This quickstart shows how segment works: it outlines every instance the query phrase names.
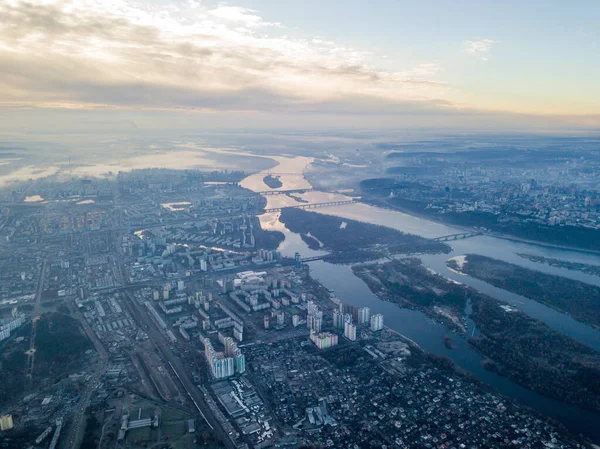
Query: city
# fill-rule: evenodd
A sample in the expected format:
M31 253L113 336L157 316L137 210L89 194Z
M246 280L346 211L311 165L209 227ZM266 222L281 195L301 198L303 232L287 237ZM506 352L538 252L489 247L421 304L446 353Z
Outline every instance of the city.
M599 0L459 0L0 0L0 449L600 449L600 57Z
M0 228L3 238L2 369L10 380L2 386L3 428L14 431L7 447L144 447L162 442L168 447L292 447L309 446L440 447L540 446L581 447L581 442L536 413L514 404L453 367L451 361L423 350L417 343L384 325L385 315L347 304L310 275L310 268L297 252L292 258L276 251L284 235L263 229L257 217L266 206L265 197L239 186L243 173L170 172L151 170L119 175L114 181L83 179L64 183L28 182L5 198ZM390 234L379 252L421 252L426 242ZM447 309L442 298L431 316L447 318L449 328L464 333L460 309ZM314 227L312 237L335 252L335 238ZM443 289L444 283L413 272L410 277ZM447 253L443 244L433 244L427 251ZM29 201L28 191L36 191L36 201ZM351 221L341 229L354 229ZM372 232L364 225L358 232Z

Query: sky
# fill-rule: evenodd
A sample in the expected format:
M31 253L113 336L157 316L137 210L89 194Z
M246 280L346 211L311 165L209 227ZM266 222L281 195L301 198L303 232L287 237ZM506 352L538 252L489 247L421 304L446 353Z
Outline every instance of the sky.
M377 128L412 127L494 129L511 128L526 129L553 128L600 129L600 4L597 0L563 1L419 0L239 0L228 2L189 0L0 0L0 121L0 137L41 131L161 128L269 128L304 127Z

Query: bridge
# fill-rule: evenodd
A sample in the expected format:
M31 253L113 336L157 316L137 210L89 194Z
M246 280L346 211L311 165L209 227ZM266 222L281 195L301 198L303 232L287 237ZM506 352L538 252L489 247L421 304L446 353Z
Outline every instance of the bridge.
M314 189L312 188L307 188L303 189L299 189L279 190L275 190L263 191L255 192L261 195L278 195L285 194L300 193L304 193L314 191Z
M301 262L304 263L320 260L324 259L327 255L321 255L319 256L315 256L304 258L301 259Z
M476 236L483 235L483 232L479 231L472 231L474 232L469 232L453 234L434 238L431 240L437 241L444 242L464 239L471 238Z
M357 202L356 200L346 200L342 201L338 201L315 203L303 204L291 206L278 207L274 208L270 208L264 209L265 213L272 212L279 212L283 209L288 208L309 209L313 209L327 207L343 205L349 204L353 204Z

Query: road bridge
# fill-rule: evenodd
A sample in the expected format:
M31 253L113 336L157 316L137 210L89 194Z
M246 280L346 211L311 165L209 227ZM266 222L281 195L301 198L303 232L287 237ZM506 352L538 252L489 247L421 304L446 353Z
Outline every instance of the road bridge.
M304 263L320 260L324 259L327 255L321 255L319 256L315 256L304 258L301 259L301 262Z
M467 232L448 235L439 237L432 239L432 240L436 241L445 242L449 241L460 240L470 238L481 235L483 235L483 232L479 231L474 231L472 232Z
M288 208L295 208L307 210L308 209L313 209L327 207L343 205L349 204L353 204L357 202L356 200L345 200L343 201L336 201L316 203L300 204L301 205L290 206L271 208L265 209L265 213L272 212L279 212L283 209Z

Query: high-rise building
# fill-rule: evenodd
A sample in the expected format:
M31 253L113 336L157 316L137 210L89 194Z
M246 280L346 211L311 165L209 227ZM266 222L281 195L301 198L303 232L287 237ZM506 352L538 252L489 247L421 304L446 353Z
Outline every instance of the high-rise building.
M224 337L222 342L224 346L225 350L225 355L228 356L232 356L235 349L237 349L237 345L233 339L234 338L228 337Z
M235 290L235 284L234 279L230 278L227 278L223 280L223 293L227 293L231 292Z
M363 325L365 324L368 325L370 321L370 308L368 307L363 307L358 309L358 324Z
M344 314L350 314L353 320L358 320L358 308L354 306L348 305L340 302L339 307L340 311Z
M371 330L375 332L383 329L383 315L381 314L376 314L371 317L370 322L370 326Z
M279 311L276 313L277 325L278 327L282 327L284 324L285 315L283 311Z
M322 326L322 312L320 311L315 314L308 315L307 318L307 325L308 329L313 330L318 333L321 332Z
M235 339L242 343L243 339L243 325L238 325L237 323L235 324L234 325L233 334Z
M338 309L334 309L333 314L333 326L336 328L343 328L344 326L344 320L343 315Z
M234 358L235 367L235 371L239 373L244 373L246 369L245 366L245 356L243 355L239 349L238 349L236 354Z
M321 332L322 327L323 313L313 301L308 301L307 306L307 328L314 331L318 333Z
M312 330L310 334L310 340L320 349L326 349L334 346L338 344L338 335L334 334L328 332L318 333Z
M209 339L205 337L200 337L205 347L205 354L213 375L216 379L220 379L232 376L236 370L236 366L241 366L245 371L245 361L238 360L236 364L235 358L243 357L241 351L231 337L223 337L223 343L225 347L225 353L215 351L213 346Z
M215 360L211 363L212 373L216 379L220 379L232 376L235 372L234 358L230 357L225 357L223 358L219 358Z
M353 341L357 340L356 339L356 326L351 323L347 322L345 323L344 332L344 336L350 340Z

